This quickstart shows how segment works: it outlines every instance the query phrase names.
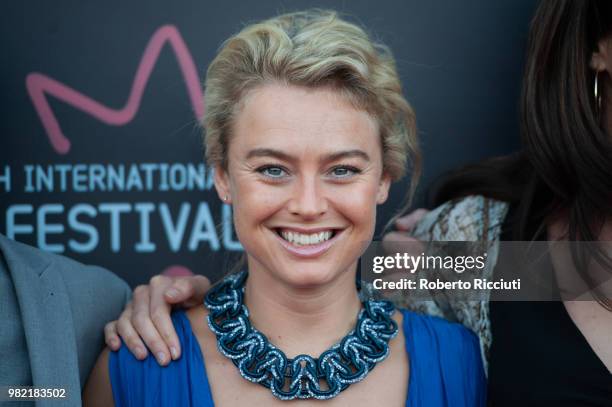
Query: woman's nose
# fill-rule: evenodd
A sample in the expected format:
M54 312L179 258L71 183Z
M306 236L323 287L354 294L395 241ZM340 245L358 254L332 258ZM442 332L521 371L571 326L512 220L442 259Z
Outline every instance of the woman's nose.
M321 182L314 177L307 179L303 178L297 183L293 189L291 198L288 209L292 214L307 218L313 218L324 214L328 208L328 204Z

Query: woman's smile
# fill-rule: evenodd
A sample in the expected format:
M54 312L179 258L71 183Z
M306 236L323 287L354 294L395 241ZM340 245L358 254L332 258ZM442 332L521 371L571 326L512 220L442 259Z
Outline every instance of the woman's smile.
M332 246L341 236L344 229L334 228L318 228L309 230L290 228L277 228L277 235L282 246L290 253L298 257L313 258L321 255L328 251Z

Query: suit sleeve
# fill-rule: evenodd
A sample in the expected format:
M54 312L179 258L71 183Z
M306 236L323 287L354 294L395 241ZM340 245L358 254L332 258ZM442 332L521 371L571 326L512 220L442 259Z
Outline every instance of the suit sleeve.
M78 357L80 381L83 387L88 376L104 346L104 328L105 324L118 318L130 297L130 289L126 282L108 270L95 266L86 266L63 257L61 261L57 261L55 267L61 270L61 275L69 297L70 307L70 313L66 317L72 317Z

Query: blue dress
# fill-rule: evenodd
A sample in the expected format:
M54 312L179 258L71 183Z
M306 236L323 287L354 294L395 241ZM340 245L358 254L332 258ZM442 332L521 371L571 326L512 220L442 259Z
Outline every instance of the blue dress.
M429 407L446 406L461 407L484 406L486 399L486 384L477 337L461 325L433 317L402 310L403 316L403 327L410 368L406 407L425 406ZM137 360L124 345L116 352L111 352L109 360L109 371L115 405L119 407L136 406L214 406L212 395L206 372L204 360L198 342L193 333L188 319L183 310L173 313L172 319L181 343L182 357L165 367L160 367L151 355L142 361Z

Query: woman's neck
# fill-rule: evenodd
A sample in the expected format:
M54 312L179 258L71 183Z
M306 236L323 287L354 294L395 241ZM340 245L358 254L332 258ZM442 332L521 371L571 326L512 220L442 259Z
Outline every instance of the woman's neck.
M283 283L266 271L251 265L245 289L245 303L249 309L251 324L267 336L271 343L278 347L290 358L301 354L308 354L313 357L317 357L354 328L361 303L357 293L355 281L356 262L350 269L325 285L305 288L293 287Z

